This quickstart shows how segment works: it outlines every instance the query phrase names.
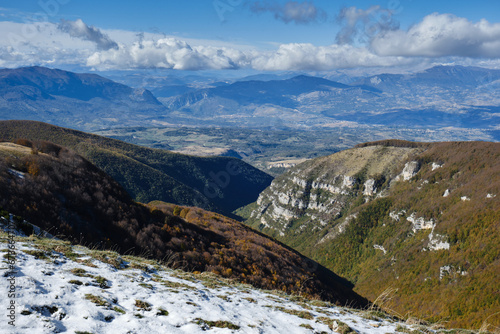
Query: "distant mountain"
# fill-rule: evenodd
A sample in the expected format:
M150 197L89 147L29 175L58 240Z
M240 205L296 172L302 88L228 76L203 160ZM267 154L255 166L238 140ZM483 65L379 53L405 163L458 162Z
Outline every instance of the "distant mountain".
M16 69L0 69L0 119L29 119L50 122L59 125L82 129L98 129L113 126L123 126L129 124L140 124L139 120L149 119L165 112L165 108L148 90L132 88L109 80L95 74L79 74L60 70L41 67L28 67Z
M356 84L366 85L386 91L392 91L404 88L410 88L426 86L429 87L438 87L452 89L459 91L463 90L467 88L472 88L490 83L500 79L500 70L495 70L476 67L452 66L436 66L419 73L400 75L402 74L385 74L373 76L360 80Z
M239 212L248 218L247 223L291 246L353 282L357 292L372 300L387 293L387 308L401 314L408 314L433 321L446 320L447 326L478 328L490 316L499 311L498 274L500 270L500 143L469 142L420 143L390 140L359 145L355 148L307 161L294 167L274 180L270 186L260 194L257 202Z
M314 92L330 92L333 90L345 90L355 88L359 88L373 92L379 92L377 88L360 86L350 86L321 78L302 75L288 79L282 80L259 81L255 80L239 81L229 85L218 87L205 89L183 95L171 101L167 106L174 109L193 104L208 98L219 98L233 101L241 105L252 104L274 104L283 107L295 108L299 105L295 98L297 96Z
M374 125L389 128L398 127L413 130L427 129L438 131L448 128L471 129L478 134L475 139L500 140L497 116L500 105L500 71L474 67L452 66L437 66L418 73L408 74L382 74L365 78L342 79L345 84L318 77L302 75L291 77L285 76L261 75L236 81L197 76L176 77L155 73L148 77L141 77L137 73L126 76L121 81L149 87L157 94L158 100L149 90L132 88L92 74L80 74L38 67L0 71L0 119L30 119L87 131L95 131L108 128L140 126L167 126L171 125L233 127L308 130L344 126L363 128Z
M395 126L409 128L419 128L438 129L446 127L469 128L481 129L495 138L496 113L500 105L500 71L474 67L452 66L437 66L418 73L410 74L382 74L357 80L348 85L317 77L299 76L282 80L249 80L237 82L223 87L198 89L181 95L162 100L171 111L170 116L176 117L176 121L192 124L233 125L253 127L293 128L308 129L346 121L351 122L350 126L362 125Z
M33 121L0 121L0 139L12 140L21 139L50 141L73 150L93 163L120 183L134 199L143 202L158 200L184 205L196 206L230 215L232 211L255 200L260 192L270 184L272 177L239 159L227 157L195 157L162 150L143 147L104 137Z

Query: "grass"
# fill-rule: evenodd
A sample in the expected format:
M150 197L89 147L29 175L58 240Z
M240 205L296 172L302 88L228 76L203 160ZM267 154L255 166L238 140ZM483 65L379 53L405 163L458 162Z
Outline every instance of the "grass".
M114 306L113 309L115 312L122 314L126 314L126 311L116 306Z
M86 293L85 298L98 306L109 307L110 305L110 303L103 298L102 297L91 294L87 294Z
M311 325L307 324L301 324L298 326L308 329L313 330L313 327Z
M157 313L155 314L158 316L168 316L169 314L170 313L166 310L162 308L159 308Z
M196 288L190 285L183 283L170 281L168 280L163 280L162 283L165 286L169 288L179 289L196 290Z
M76 276L81 277L89 277L89 275L85 269L81 268L73 268L70 272Z
M151 311L152 307L153 306L149 303L141 300L136 299L135 302L135 307L140 310L149 311Z
M139 287L140 286L147 289L151 289L151 290L153 289L153 285L148 283L139 283Z
M332 321L330 329L331 329L336 332L342 334L357 333L345 323L339 320L334 320Z
M309 312L306 311L289 309L282 307L275 307L275 309L285 313L297 316L304 319L311 320L314 318L313 314Z
M222 320L214 321L210 321L199 318L195 318L197 319L194 319L194 322L199 325L203 328L206 329L210 329L214 327L221 328L226 328L235 330L239 330L240 328L241 327L228 321L220 321Z
M109 288L109 281L105 278L101 276L98 276L94 277L95 282L98 284L100 288L105 289Z
M29 255L33 256L37 259L48 259L48 255L50 255L46 252L41 250L23 250L23 252Z

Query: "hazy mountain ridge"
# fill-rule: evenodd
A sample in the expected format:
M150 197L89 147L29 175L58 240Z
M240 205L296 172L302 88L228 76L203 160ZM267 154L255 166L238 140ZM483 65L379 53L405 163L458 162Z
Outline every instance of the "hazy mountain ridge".
M500 105L500 71L475 67L449 66L437 66L418 73L408 74L383 74L362 78L353 78L345 84L318 77L303 75L294 76L290 73L281 76L265 75L223 81L219 78L202 77L176 77L169 72L152 74L151 78L128 74L109 73L116 80L134 83L139 87L151 88L159 95L157 100L148 89L133 89L93 74L80 74L38 67L3 70L3 80L0 89L0 119L31 119L84 130L97 130L107 128L142 126L178 125L203 127L210 126L288 129L310 129L338 127L348 121L351 127L375 126L415 129L445 130L451 128L473 129L482 133L485 140L498 140L498 109Z
M134 125L142 124L146 120L165 112L165 108L153 95L150 91L141 88L135 89L115 82L95 74L79 74L60 70L41 67L28 67L16 69L0 69L0 119L28 119L49 122L64 126L83 129L94 129L125 124Z
M164 101L172 111L171 116L195 122L199 119L212 122L217 121L219 125L230 125L238 122L251 127L272 125L279 128L300 128L309 129L341 121L350 121L361 124L392 126L402 126L410 128L428 128L433 129L449 127L480 128L490 131L495 130L498 107L500 103L499 87L500 71L474 67L450 66L437 66L422 72L413 74L382 74L362 79L347 85L320 78L303 75L283 80L236 82L227 86L198 90L176 97L172 97Z
M496 239L500 232L500 145L496 143L466 142L446 143L414 143L398 141L385 141L359 147L308 161L296 166L277 178L259 197L258 201L239 213L249 216L248 223L299 250L355 283L355 290L369 298L375 298L387 288L393 292L393 300L388 306L401 313L411 312L417 316L435 321L446 319L452 327L478 325L487 317L499 311L500 303L496 274L500 270L499 263L500 249Z

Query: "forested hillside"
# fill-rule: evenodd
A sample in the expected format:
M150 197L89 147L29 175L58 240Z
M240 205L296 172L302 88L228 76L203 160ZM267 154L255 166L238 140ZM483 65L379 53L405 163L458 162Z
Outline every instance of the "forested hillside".
M364 144L329 156L311 160L297 166L279 177L261 194L257 202L238 212L248 217L247 223L295 248L355 283L355 291L372 300L387 292L386 308L403 315L409 312L414 316L433 321L442 321L453 327L479 327L486 318L499 324L500 298L499 290L500 250L498 239L500 232L500 144L483 142L416 143L391 140Z
M121 141L33 121L0 121L0 139L13 140L21 139L38 140L46 140L71 149L87 159L120 183L135 200L142 202L158 200L184 205L196 206L230 215L233 210L256 200L259 193L270 184L272 177L265 173L236 158L224 157L196 157L133 145Z

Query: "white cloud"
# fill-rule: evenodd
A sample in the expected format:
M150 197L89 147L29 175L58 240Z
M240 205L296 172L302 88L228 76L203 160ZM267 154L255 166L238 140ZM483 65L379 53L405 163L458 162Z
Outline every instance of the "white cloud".
M299 2L297 1L288 1L283 5L273 2L267 2L263 3L256 1L250 5L250 10L255 13L260 13L269 12L273 13L275 18L284 22L287 23L293 22L297 24L306 24L323 20L326 18L326 13L321 9L317 7L310 1Z
M116 49L96 52L89 57L87 61L87 66L101 69L120 68L163 68L183 70L222 69L237 69L248 65L245 54L240 51L223 47L219 48L208 46L203 46L193 47L183 41L172 38L163 38L156 41L150 40L137 41L130 45L121 45Z
M15 67L37 65L56 67L66 65L81 65L99 70L112 69L161 68L184 70L227 69L251 68L258 70L302 70L321 71L337 69L404 66L452 61L469 65L486 63L497 68L500 61L500 24L491 24L484 20L476 23L450 15L433 14L406 31L398 30L384 31L372 38L369 46L356 46L348 43L319 46L306 43L279 44L274 51L262 51L248 46L210 40L181 39L165 35L118 30L101 30L87 25L82 21L63 21L65 28L57 24L47 22L29 23L0 22L0 67ZM366 11L357 11L351 8L351 12L343 14L348 26L355 26L370 13ZM357 35L346 32L346 38ZM381 13L378 7L371 11ZM484 57L479 59L471 57Z
M118 44L100 31L100 30L92 26L89 26L80 19L75 20L77 21L62 20L58 27L58 29L69 34L71 37L80 38L84 40L90 41L95 43L98 48L104 50L114 49L118 48Z
M277 51L259 55L252 60L252 67L259 70L331 70L337 68L350 68L359 66L363 67L400 65L409 62L403 58L393 57L380 57L363 48L345 45L316 46L306 43L282 44Z
M416 56L429 57L441 57L448 56L469 57L500 58L500 23L490 23L484 19L476 23L450 14L439 14L435 13L425 17L423 21L413 26L406 31L399 30L393 31L388 31L376 36L371 42L371 46L375 53L382 56L399 56L412 57Z

